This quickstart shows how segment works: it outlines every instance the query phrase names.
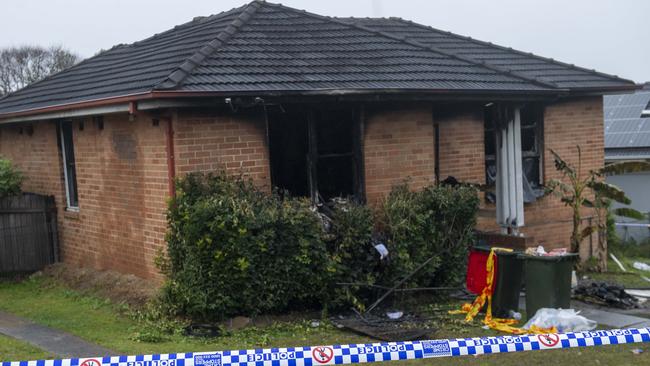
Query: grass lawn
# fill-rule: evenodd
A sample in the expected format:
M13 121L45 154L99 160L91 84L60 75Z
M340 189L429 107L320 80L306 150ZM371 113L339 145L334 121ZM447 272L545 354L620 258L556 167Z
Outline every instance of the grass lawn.
M249 328L217 338L208 340L186 337L179 334L168 335L157 343L137 341L143 338L134 336L143 330L142 323L127 315L124 308L92 296L82 295L59 285L36 279L18 283L0 282L0 309L32 320L45 325L64 330L90 341L124 354L141 354L220 350L263 347L375 342L367 338L338 330L325 322L319 328L312 328L307 321L279 324L261 329ZM531 352L448 359L433 359L391 363L397 365L514 365L531 364L576 365L580 364L599 365L650 365L650 345L609 346L577 349ZM440 331L435 334L435 338L467 337L496 335L491 331L482 330L478 325L468 326L446 315L440 310L441 318L434 324ZM38 359L47 356L41 351L24 345L6 337L0 337L0 360ZM646 350L642 355L635 355L630 351L635 348Z
M633 267L633 263L637 261L639 262L650 263L650 259L639 257L628 257L621 254L615 254L626 270L624 273L615 262L610 257L608 260L608 272L604 273L589 272L581 274L587 276L591 279L616 283L624 286L627 288L650 288L650 282L645 280L640 276L644 276L650 279L650 272L648 271L638 270Z
M35 359L49 359L54 356L37 348L29 344L6 336L0 335L0 361L20 360Z

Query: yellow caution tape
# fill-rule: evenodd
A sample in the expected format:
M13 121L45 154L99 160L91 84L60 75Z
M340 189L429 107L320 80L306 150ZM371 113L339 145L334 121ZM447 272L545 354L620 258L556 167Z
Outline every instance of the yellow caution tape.
M557 329L553 327L547 329L538 327L533 325L528 329L524 329L512 326L517 323L517 319L499 318L492 318L492 296L495 273L494 267L495 261L496 251L504 251L511 252L512 249L492 247L486 263L486 284L481 292L472 303L466 303L462 305L460 310L449 311L450 314L467 314L465 318L465 322L472 322L481 309L487 304L486 312L483 321L489 328L513 334L527 334L534 333L538 334L553 333L557 333Z

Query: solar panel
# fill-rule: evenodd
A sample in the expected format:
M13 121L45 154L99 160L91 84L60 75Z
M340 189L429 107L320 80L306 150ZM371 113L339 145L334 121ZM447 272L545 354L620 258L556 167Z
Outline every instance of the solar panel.
M613 122L610 126L607 131L607 133L626 133L638 130L640 123L639 119L621 119Z
M650 132L650 121L649 119L645 119L647 120L642 121L639 130L641 132Z
M604 102L605 134L605 148L619 148L650 147L650 118L642 116L644 110L650 109L650 90L644 89L632 94L604 96Z

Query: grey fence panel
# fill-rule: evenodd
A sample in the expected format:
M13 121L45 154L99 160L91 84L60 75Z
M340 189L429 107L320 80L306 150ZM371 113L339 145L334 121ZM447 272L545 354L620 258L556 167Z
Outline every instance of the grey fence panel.
M25 193L25 194L0 199L0 273L30 272L39 270L47 265L58 261L58 239L55 202L54 197Z

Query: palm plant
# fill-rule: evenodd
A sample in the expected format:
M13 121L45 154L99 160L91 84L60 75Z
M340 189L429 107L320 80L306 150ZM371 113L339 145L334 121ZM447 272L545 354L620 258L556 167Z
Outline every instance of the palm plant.
M605 242L606 218L604 214L613 201L628 205L632 202L619 187L605 182L603 178L609 175L620 174L650 170L650 164L643 162L625 162L610 164L598 170L582 171L582 161L581 148L577 145L578 157L577 166L564 160L561 156L551 149L556 169L561 172L566 181L555 179L550 180L547 185L547 192L551 192L558 196L563 203L572 209L573 214L572 220L573 226L570 251L578 254L582 240L599 231L599 260L602 264L606 259ZM639 219L646 218L643 213L628 207L623 207L612 210L615 215ZM584 207L593 209L596 223L582 224L582 211Z

